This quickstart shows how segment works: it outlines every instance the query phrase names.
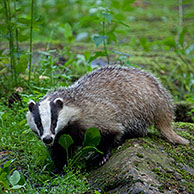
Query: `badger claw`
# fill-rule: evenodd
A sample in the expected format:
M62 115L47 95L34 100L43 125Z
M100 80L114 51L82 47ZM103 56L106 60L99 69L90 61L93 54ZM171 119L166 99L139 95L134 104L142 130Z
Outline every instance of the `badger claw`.
M110 157L110 151L107 152L107 153L103 155L102 159L100 160L98 164L100 165L98 166L101 166L105 164L108 160Z

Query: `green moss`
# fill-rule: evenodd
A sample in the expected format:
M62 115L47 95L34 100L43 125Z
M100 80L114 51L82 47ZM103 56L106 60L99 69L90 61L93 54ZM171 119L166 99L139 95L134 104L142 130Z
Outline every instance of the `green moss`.
M185 129L194 134L194 124L192 123L176 122L175 124L175 128L181 128Z
M140 158L143 158L145 156L143 154L139 153L135 154Z
M194 192L194 186L192 182L193 179L194 181L194 174L192 173L194 169L194 159L193 161L194 155L194 124L188 123L184 123L180 122L174 124L174 127L177 133L182 136L190 140L192 142L188 145L177 145L175 146L169 143L165 140L155 134L154 129L151 129L151 132L149 133L147 137L141 139L142 143L141 141L142 146L146 149L147 148L155 150L159 148L163 150L167 155L169 159L168 160L171 169L169 171L169 167L168 167L164 165L160 166L160 168L156 167L152 170L156 175L162 184L162 187L158 188L162 191L169 188L178 190L180 193L182 188L184 190L191 193ZM152 157L154 161L156 161L159 165L164 164L164 160L163 159L165 158L162 158L163 161L157 160L160 158L155 157L154 159L154 154L152 154L148 157ZM138 163L135 165L139 168L142 166ZM181 186L179 183L180 179L181 181ZM184 170L186 169L190 169L190 171L188 170Z
M174 127L176 132L180 135L190 140L192 142L188 145L173 145L168 142L159 136L159 135L153 127L149 129L148 137L142 138L138 138L127 140L121 148L121 150L125 149L130 146L133 147L130 149L134 149L139 143L145 150L150 150L151 152L149 156L149 152L143 153L143 150L135 154L140 160L134 162L134 166L135 166L137 170L142 170L146 171L147 168L152 170L156 175L160 181L162 185L159 189L160 191L169 190L176 190L180 192L184 190L191 193L194 192L194 186L191 181L194 180L194 174L192 173L194 170L194 159L193 161L194 155L194 124L188 123L178 122L180 123L174 123ZM163 150L164 155L161 156L157 151L158 149ZM179 183L181 179L181 184ZM146 154L146 158L144 157Z

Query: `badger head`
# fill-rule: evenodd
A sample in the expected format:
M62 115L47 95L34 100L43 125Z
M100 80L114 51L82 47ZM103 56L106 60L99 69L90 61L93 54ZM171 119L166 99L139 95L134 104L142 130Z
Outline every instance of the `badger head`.
M65 105L63 99L61 98L57 98L53 100L45 99L37 103L31 100L28 104L28 108L29 110L26 115L28 124L32 130L43 142L46 146L52 146L55 140L56 135L63 129L67 126L69 122L71 122L75 121L79 112L79 108L72 107Z

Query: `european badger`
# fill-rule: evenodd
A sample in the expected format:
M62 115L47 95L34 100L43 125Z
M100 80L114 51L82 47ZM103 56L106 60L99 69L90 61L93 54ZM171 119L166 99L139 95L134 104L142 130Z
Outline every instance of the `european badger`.
M100 159L100 164L105 163L109 157L111 148L117 143L128 137L136 137L145 136L147 132L146 128L152 124L154 124L164 138L174 144L188 144L189 141L177 135L173 130L172 122L174 117L173 110L173 104L171 96L169 94L152 75L138 69L114 66L106 66L87 74L81 78L71 86L66 88L60 88L48 93L37 104L33 101L29 101L29 110L27 114L28 123L33 131L51 151L51 156L58 170L61 171L66 161L66 155L64 150L58 143L59 136L64 133L71 135L76 145L81 145L85 131L91 127L97 127L101 133L101 140L99 149L105 153Z

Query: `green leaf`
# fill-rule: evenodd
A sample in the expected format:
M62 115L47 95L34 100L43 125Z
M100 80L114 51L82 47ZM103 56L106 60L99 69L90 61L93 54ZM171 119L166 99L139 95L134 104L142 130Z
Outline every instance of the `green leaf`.
M17 19L18 23L29 25L31 23L31 19L30 18L26 18L22 17L23 18L19 18Z
M93 23L98 24L99 22L99 18L95 15L89 15L91 16L86 16L81 18L80 21L80 25L83 26L88 26L88 24Z
M95 189L94 194L102 194L96 190Z
M194 16L194 12L186 14L185 15L184 17L187 18L193 18Z
M109 38L109 40L111 40L115 42L116 43L117 43L117 39L116 34L112 31L113 32L108 32L107 34Z
M16 169L10 177L9 176L9 181L12 186L18 185L16 184L20 181L21 177L20 174Z
M123 0L122 3L122 10L125 11L129 12L134 10L135 8L135 7L131 5L136 1L134 0Z
M66 62L65 62L64 66L67 67L72 63L73 63L74 60L75 59L71 58Z
M70 39L72 36L72 28L69 23L66 23L64 26L64 34L67 39Z
M20 179L18 183L17 184L17 185L14 185L17 186L18 185L23 186L26 184L26 181L23 173L20 173Z
M28 34L24 34L20 33L18 37L18 39L20 42L25 41L29 39L29 35Z
M144 48L145 51L149 51L150 49L149 43L147 39L148 38L143 37L142 36L139 40L140 45Z
M103 51L98 51L100 52L96 52L95 55L90 57L89 62L89 63L94 60L100 56L106 56L106 53Z
M184 43L185 35L188 31L186 27L184 27L181 32L179 36L179 44L183 47L184 47Z
M164 44L172 48L176 49L177 45L176 46L176 42L173 37L170 36L166 38L165 37Z
M128 24L121 22L123 21L117 20L112 20L112 22L123 25L124 26L129 28L130 26Z
M125 0L121 2L124 3L122 4L126 6L127 5L128 6L133 4L136 0Z
M24 73L26 69L28 64L28 60L26 55L22 55L24 56L20 57L19 63L16 64L16 72L19 73Z
M7 161L4 165L3 168L5 168L9 167L12 161L13 160L11 160Z
M109 37L107 36L94 35L93 38L92 38L95 43L97 47L102 43Z
M101 135L98 129L96 128L89 128L85 133L84 139L83 146L93 146L95 147L99 145L101 139Z
M3 186L5 190L9 188L9 184L7 178L7 173L6 172L2 172L0 175L0 185L4 185Z
M84 54L84 58L85 56L86 61L89 61L90 57L90 52L89 51L85 51Z
M190 97L186 99L188 100L187 101L192 103L193 105L194 103L194 97Z
M110 23L111 23L111 17L110 13L104 12L102 14L105 19Z
M61 134L61 138L60 136L58 143L59 141L59 143L66 151L68 154L68 150L69 148L74 142L71 136L67 134L63 134L62 136Z

